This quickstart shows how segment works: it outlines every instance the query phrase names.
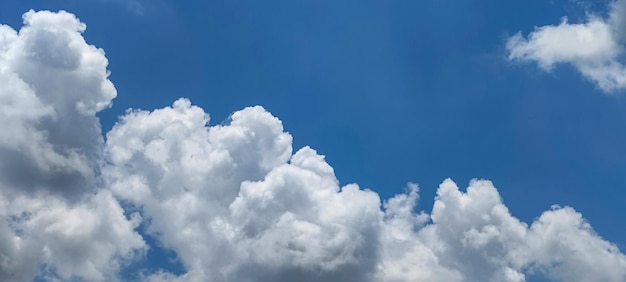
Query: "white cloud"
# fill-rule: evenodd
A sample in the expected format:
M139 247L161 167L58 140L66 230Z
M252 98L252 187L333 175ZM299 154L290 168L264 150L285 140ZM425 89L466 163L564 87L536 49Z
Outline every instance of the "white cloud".
M341 281L348 275L355 278L370 271L360 265L365 261L372 270L376 261L376 246L380 219L379 198L375 193L361 190L354 184L340 189L331 167L311 148L303 148L292 156L291 136L283 131L281 122L260 107L247 108L233 114L228 124L205 128L208 117L202 110L181 98L173 106L152 112L134 111L123 117L107 136L107 147L110 163L103 171L112 190L120 197L142 207L151 220L150 232L158 236L164 245L175 250L192 275L201 275L213 281L251 281L255 279L276 280L319 275L330 281Z
M19 33L6 26L2 26L0 40L0 80L3 86L0 90L0 117L6 126L0 136L0 156L3 160L0 173L5 181L12 181L7 189L24 190L45 189L72 196L92 183L94 179L92 168L100 157L102 144L100 126L95 113L109 106L117 91L108 79L106 67L108 63L103 51L85 43L81 34L85 29L85 25L77 20L73 15L65 12L56 13L31 11L24 14L24 26Z
M95 113L109 106L116 93L112 83L108 80L107 61L102 50L85 43L81 34L86 26L69 13L34 12L30 11L23 15L24 25L18 32L7 26L0 26L0 118L3 122L3 129L0 133L0 236L3 240L0 246L0 281L29 281L43 269L40 275L49 279L67 279L78 277L91 281L101 281L115 279L120 261L130 259L145 249L143 239L134 231L137 221L128 220L119 204L108 191L96 189L95 169L100 165L103 142L99 123Z
M48 195L42 196L35 196L29 195L16 198L10 203L5 203L4 208L9 211L9 216L19 215L19 219L9 218L13 230L17 232L13 236L14 246L19 248L21 244L37 244L38 248L31 250L37 253L37 259L32 261L31 266L35 267L39 264L53 268L53 273L50 277L57 277L67 280L73 277L80 277L88 281L107 281L114 279L121 263L139 257L144 251L144 241L134 230L140 222L140 217L134 215L131 221L125 217L119 204L108 191L103 191L91 196L86 196L80 203L69 204L62 199Z
M551 210L544 212L530 227L511 216L493 185L487 181L472 181L466 193L461 193L452 181L447 180L439 187L435 204L431 216L434 223L420 230L427 245L433 246L434 253L439 255L441 264L461 271L469 281L523 281L524 273L530 271L544 274L556 281L626 281L626 257L616 247L595 234L579 213L570 208L555 207Z
M331 166L312 149L304 147L291 156L291 136L284 132L280 121L258 106L235 112L227 123L208 127L208 115L185 99L179 99L173 106L151 112L131 110L108 134L106 149L109 162L103 171L108 185L119 197L136 205L150 221L149 232L177 254L189 272L179 277L161 272L151 276L152 280L216 281L524 281L527 273L540 273L559 281L587 281L578 279L592 277L600 281L624 281L626 277L626 257L613 245L594 234L579 214L570 208L556 208L546 212L530 227L512 216L489 181L473 181L464 194L450 179L441 183L431 215L414 212L418 197L417 185L410 184L406 194L401 194L381 204L377 194L352 184L341 187Z
M382 202L377 193L352 184L342 186L324 157L307 146L293 153L291 135L284 131L281 121L259 106L236 111L224 124L209 126L209 115L186 99L178 99L172 106L151 111L131 110L125 114L103 140L95 113L109 106L116 93L106 71L107 61L103 51L85 43L81 35L86 26L69 13L29 12L24 16L25 26L18 32L0 25L0 118L10 121L0 137L0 281L25 281L37 276L46 280L116 281L121 268L143 255L148 247L136 229L142 223L163 247L173 250L186 270L181 276L156 269L142 269L139 275L147 281L523 281L528 274L540 274L558 281L626 281L626 257L616 246L598 236L574 209L557 207L545 212L529 226L511 215L490 181L473 180L464 193L449 179L440 184L432 213L416 212L419 188L409 183L406 192Z
M549 70L556 64L564 63L571 64L584 76L596 83L603 91L610 92L626 88L626 66L623 59L626 30L624 26L626 11L626 1L620 0L611 3L611 10L607 19L596 15L591 15L582 23L570 23L564 18L560 24L538 27L526 37L519 33L509 39L506 48L509 53L509 60L530 61L537 62L542 69Z

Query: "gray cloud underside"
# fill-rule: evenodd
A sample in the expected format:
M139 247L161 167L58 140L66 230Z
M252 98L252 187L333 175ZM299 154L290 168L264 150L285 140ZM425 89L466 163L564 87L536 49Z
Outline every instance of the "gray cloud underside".
M405 192L382 202L377 193L352 184L341 186L331 166L313 149L305 147L293 152L291 135L284 130L281 121L259 106L238 110L222 125L209 126L209 115L186 99L179 99L171 106L152 111L130 110L103 139L96 113L110 106L117 93L108 76L105 52L85 42L81 34L86 28L72 13L32 12L24 13L24 25L18 32L7 26L0 26L0 120L4 121L0 139L0 281L26 281L38 277L47 281L71 280L98 281L121 280L120 271L126 266L144 258L148 247L141 234L152 234L163 247L173 250L186 270L179 276L156 269L141 270L137 279L151 281L525 281L526 275L543 275L555 281L626 281L626 257L616 246L598 236L580 214L570 207L552 207L529 225L511 216L491 181L473 180L464 192L451 180L445 180L438 189L432 213L417 213L418 186L410 183ZM139 226L147 227L140 234Z

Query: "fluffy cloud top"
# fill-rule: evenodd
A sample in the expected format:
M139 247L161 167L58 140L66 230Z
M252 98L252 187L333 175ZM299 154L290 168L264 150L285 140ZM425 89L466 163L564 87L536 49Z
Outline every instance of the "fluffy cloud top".
M575 67L582 75L596 83L603 91L610 92L626 88L626 66L623 59L626 31L625 27L626 21L626 0L619 0L612 3L608 17L604 18L591 14L585 22L571 24L564 18L560 24L538 27L526 37L519 33L509 39L506 48L509 53L509 60L534 61L544 70L550 70L555 64L568 63Z
M292 153L292 136L283 129L282 122L258 105L234 112L229 120L219 125L209 126L209 115L186 99L178 99L172 106L152 111L129 110L103 139L96 113L109 106L116 93L106 71L107 61L103 51L85 43L81 35L86 26L69 13L27 12L24 16L24 27L18 31L0 25L0 118L9 121L0 135L0 281L28 281L37 277L46 281L103 281L136 279L151 281L524 281L527 275L542 275L557 281L626 281L626 257L616 246L596 235L580 214L568 207L553 207L529 225L511 215L491 182L476 179L463 191L450 179L441 184L431 213L415 212L420 193L417 185L409 184L405 192L382 202L377 193L352 184L341 185L325 158L307 146ZM148 246L142 238L151 234L161 246L173 251L186 270L181 276L151 267L121 278L124 267L143 257Z

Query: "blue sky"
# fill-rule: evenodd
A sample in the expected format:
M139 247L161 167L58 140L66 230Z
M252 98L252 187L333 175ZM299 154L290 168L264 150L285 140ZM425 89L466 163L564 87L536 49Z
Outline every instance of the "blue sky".
M294 152L307 145L326 157L341 185L352 183L376 191L383 200L405 191L408 181L420 185L418 210L431 211L439 183L450 177L463 189L471 179L491 179L512 215L529 224L553 205L570 206L579 211L601 237L626 250L626 191L626 100L622 86L608 91L583 75L571 62L557 63L549 70L542 69L534 59L510 60L506 42L519 31L525 37L539 26L558 25L565 16L573 23L587 21L589 13L607 17L610 1L497 1L493 0L435 1L202 1L126 1L110 0L70 1L5 1L0 2L0 22L17 30L23 25L21 15L30 9L73 12L86 26L85 41L105 50L112 81L118 91L112 107L99 113L104 133L109 131L127 108L151 110L167 106L184 96L211 115L211 125L220 124L236 111L248 106L261 105L282 121L283 128L292 135ZM162 264L161 258L151 257L147 264Z

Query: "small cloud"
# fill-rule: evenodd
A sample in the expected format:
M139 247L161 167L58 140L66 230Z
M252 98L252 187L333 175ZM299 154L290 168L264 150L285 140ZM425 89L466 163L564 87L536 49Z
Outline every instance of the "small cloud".
M126 5L130 11L138 15L144 15L144 6L138 1L128 1L124 3L128 3Z
M506 47L509 54L509 60L518 61L532 61L537 63L540 68L549 71L556 64L569 64L575 67L583 76L592 81L601 89L606 92L611 92L626 89L626 66L623 59L624 51L624 41L626 33L626 0L619 0L611 4L609 15L605 17L590 14L583 23L569 23L565 17L560 24L538 27L526 37L519 33L508 39Z

